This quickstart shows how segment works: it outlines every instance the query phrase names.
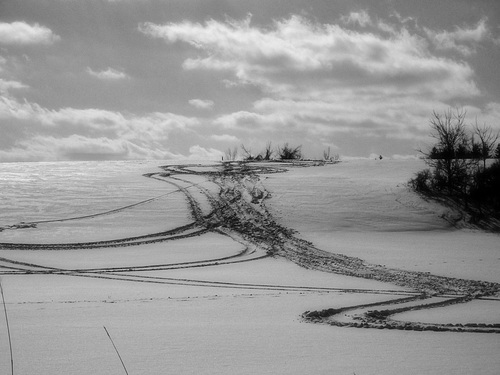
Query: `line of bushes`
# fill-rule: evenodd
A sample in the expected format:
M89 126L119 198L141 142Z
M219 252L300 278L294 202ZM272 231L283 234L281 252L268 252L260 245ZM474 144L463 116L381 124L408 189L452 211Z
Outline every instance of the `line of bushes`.
M271 142L268 142L262 152L256 154L249 148L242 144L240 147L241 149L241 159L245 161L266 161L279 159L280 160L298 160L302 159L301 145L297 146L290 146L287 142L282 146L273 147ZM238 147L228 148L225 152L225 161L232 161L237 160L239 156Z
M290 146L287 142L274 148L271 142L268 141L262 152L257 153L253 153L252 150L243 144L238 148L236 145L235 147L226 149L224 159L222 160L231 161L237 160L239 159L245 161L259 161L282 160L304 160L304 156L302 152L302 145L294 146ZM332 156L331 153L330 146L328 149L323 152L323 160L328 161L339 161L341 157L337 154Z

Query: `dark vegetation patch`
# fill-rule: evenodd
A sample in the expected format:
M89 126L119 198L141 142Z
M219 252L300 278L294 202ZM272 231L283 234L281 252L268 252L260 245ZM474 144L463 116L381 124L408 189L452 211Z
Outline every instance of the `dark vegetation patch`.
M500 146L498 142L500 134L487 125L466 125L466 111L458 110L449 110L441 114L434 111L430 120L431 136L435 139L436 143L426 150L420 150L426 163L430 167L417 173L414 178L409 181L409 186L424 197L435 200L452 209L461 213L453 224L460 226L464 224L474 227L496 232L500 232Z

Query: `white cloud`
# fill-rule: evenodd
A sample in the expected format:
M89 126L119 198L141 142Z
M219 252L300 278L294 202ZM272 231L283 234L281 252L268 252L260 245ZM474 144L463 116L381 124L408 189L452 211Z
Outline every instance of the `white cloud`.
M8 23L0 22L0 44L16 44L20 45L39 44L51 44L60 40L60 37L52 32L49 28L42 26L37 23L31 25L25 22L15 21L17 22Z
M281 128L292 125L290 119L295 111L287 113L283 113L280 111L271 111L267 114L245 111L239 111L229 114L223 115L214 120L214 124L218 125L225 129L229 129L243 131L249 133L253 133L257 131L272 130L272 129Z
M417 19L413 17L410 16L406 17L402 17L400 13L396 11L393 11L391 15L391 17L395 17L401 24L406 24L408 23L417 24Z
M232 84L250 84L260 87L267 97L255 102L253 110L240 111L219 116L212 123L225 131L240 132L249 137L272 133L304 140L310 137L318 140L341 133L384 138L412 140L427 134L428 115L436 108L459 99L477 97L480 93L474 81L474 71L467 62L433 55L426 38L399 25L391 25L381 20L374 23L366 12L357 12L345 17L343 21L371 27L369 32L350 30L336 24L317 24L298 16L274 21L271 28L252 26L250 17L240 21L222 22L211 20L201 24L187 21L163 25L149 24L141 25L140 30L150 36L164 39L168 43L185 42L200 51L200 56L184 60L183 68L212 71L225 70L234 73Z
M87 67L87 73L94 77L95 77L102 80L112 81L121 80L129 78L127 74L123 72L109 67L105 70L99 71L95 71L93 70L89 67Z
M214 102L211 100L195 99L191 99L193 100L189 100L189 104L196 108L201 109L212 109L214 105Z
M199 124L197 119L169 113L154 112L143 116L138 116L100 109L77 109L68 107L57 110L51 110L34 103L25 102L21 103L12 97L5 95L0 97L0 118L28 120L47 127L64 127L73 126L81 131L98 132L112 132L118 136L151 139L158 138L162 139L166 137L167 133L175 129L187 130L191 127Z
M475 52L477 43L485 40L491 35L487 25L487 18L482 18L475 27L455 27L455 31L442 31L438 32L427 28L424 29L427 35L437 48L443 50L455 50L464 55L470 55Z
M220 161L224 155L224 152L216 149L210 148L207 149L198 145L194 145L189 148L189 154L188 159L192 160L201 161L213 160L214 161Z
M372 32L361 32L345 29L335 24L314 24L299 16L293 16L288 19L274 21L273 28L267 29L250 26L250 18L237 22L220 22L212 20L202 24L187 21L163 25L149 24L141 25L140 30L151 37L164 38L168 43L185 42L202 51L204 56L186 59L183 65L185 69L214 70L225 70L233 72L236 80L242 84L253 84L270 93L287 96L310 96L317 92L320 97L332 87L379 87L385 89L391 86L397 90L417 90L421 93L430 92L440 100L451 95L469 96L478 94L473 79L473 71L467 63L434 56L430 53L427 43L422 37L402 29L389 35L378 35Z
M347 24L358 24L362 27L369 25L373 24L372 23L371 17L369 15L366 10L363 10L359 12L351 12L349 15L341 17L341 21Z
M15 144L3 144L3 151L0 150L0 161L27 160L58 160L95 158L100 159L114 159L151 158L158 159L179 158L183 156L168 151L170 134L189 134L199 125L199 121L195 118L169 113L154 112L142 116L100 109L77 109L69 107L56 110L52 110L27 101L21 102L5 92L0 98L0 119L6 124L17 124L21 138L17 138Z
M22 83L17 81L5 80L1 78L0 79L0 94L5 93L7 93L8 90L13 89L24 89L29 87Z
M225 134L221 134L223 135L211 135L210 138L218 142L235 143L240 143L240 142L239 138L233 135Z

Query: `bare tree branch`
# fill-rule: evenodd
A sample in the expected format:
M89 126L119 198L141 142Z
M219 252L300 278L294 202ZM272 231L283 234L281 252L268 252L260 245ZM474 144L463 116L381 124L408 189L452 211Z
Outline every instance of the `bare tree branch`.
M475 124L473 127L474 136L476 134L479 139L480 156L483 162L483 170L487 169L486 168L486 163L487 159L493 157L493 152L495 151L495 147L500 136L500 132L495 133L491 127L484 124L480 127L476 119Z

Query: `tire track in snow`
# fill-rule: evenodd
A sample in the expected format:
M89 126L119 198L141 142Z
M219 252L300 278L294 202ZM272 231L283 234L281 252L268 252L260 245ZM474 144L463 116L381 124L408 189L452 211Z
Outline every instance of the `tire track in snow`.
M175 190L168 193L162 194L162 195L124 206L114 209L98 213L91 214L66 218L46 220L23 222L16 224L5 226L0 227L0 232L4 230L11 229L36 228L37 224L41 224L50 223L72 221L93 218L116 213L132 208L149 203L162 198L171 194L179 192L179 190Z
M294 232L276 223L264 205L267 194L257 174L284 172L283 168L268 167L264 165L253 166L245 164L225 163L218 170L202 171L188 170L194 165L164 167L165 173L154 173L145 175L173 185L185 195L194 221L190 226L202 228L199 233L212 231L226 235L247 247L257 248L261 255L254 258L244 258L243 254L237 255L225 261L197 261L180 264L118 267L84 270L44 269L34 264L17 264L34 269L24 272L45 273L135 282L246 289L326 291L322 288L276 285L233 283L187 279L179 279L155 276L131 275L130 272L144 272L156 270L168 271L169 269L211 266L256 260L266 256L281 256L305 268L381 281L412 288L414 292L404 292L387 290L382 293L397 295L412 295L412 301L419 297L422 301L440 295L449 294L443 303L423 302L417 307L421 309L435 308L454 303L463 303L485 296L499 294L500 284L471 280L463 280L432 275L428 273L392 269L382 266L369 264L358 258L325 252L296 237ZM304 313L304 320L334 325L373 328L424 330L423 326L408 322L395 323L388 317L416 306L409 306L383 310L368 310L374 307L400 303L392 300L381 303ZM496 325L483 325L479 323L479 327L470 325L457 326L428 324L425 330L473 332L496 332ZM175 176L184 174L201 175L219 186L219 194L216 198L206 188ZM88 248L94 246L124 246L144 243L135 238L84 244L69 244L76 248ZM207 198L213 210L205 216L199 203L187 188L196 187ZM361 311L356 322L340 322L334 318L338 313L352 310ZM35 248L42 249L47 245L12 244L20 249ZM158 240L175 240L185 238L184 234ZM342 289L330 288L331 291L357 292L353 289ZM60 244L60 249L67 249L68 244ZM186 228L174 228L181 234ZM368 290L358 290L363 293L375 293ZM141 236L147 238L158 235ZM0 244L4 248L10 245ZM5 257L2 261L8 263ZM17 272L23 272L21 267Z
M463 325L416 324L409 322L403 322L397 323L388 321L389 316L410 309L424 309L435 308L457 303L463 303L486 296L498 294L500 288L499 284L480 281L459 279L439 276L421 272L393 269L378 265L369 264L358 258L350 257L340 254L332 254L318 249L311 244L295 237L294 233L274 223L268 212L262 205L256 209L242 198L245 192L245 187L242 183L242 174L228 173L222 173L218 175L210 174L211 180L219 184L221 191L220 200L226 203L237 217L226 217L223 223L231 229L249 235L272 255L284 257L306 268L387 282L415 289L419 294L416 298L423 300L446 293L451 294L444 302L436 303L424 302L416 307L401 307L391 310L385 310L383 314L370 310L366 311L358 317L363 323L341 323L329 317L329 324L347 326L361 326L367 328L375 328L469 332L480 332L497 333L496 325L467 324ZM303 315L305 320L317 322L317 312L309 312ZM364 307L371 307L394 303L390 301ZM266 232L266 236L260 236L260 231ZM267 227L265 231L262 222L266 222ZM352 311L353 307L347 307L343 309ZM248 174L253 175L251 171L247 171L243 175ZM379 318L385 314L385 320ZM253 211L249 216L244 214Z

